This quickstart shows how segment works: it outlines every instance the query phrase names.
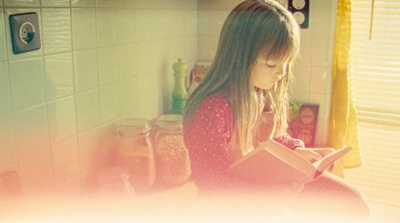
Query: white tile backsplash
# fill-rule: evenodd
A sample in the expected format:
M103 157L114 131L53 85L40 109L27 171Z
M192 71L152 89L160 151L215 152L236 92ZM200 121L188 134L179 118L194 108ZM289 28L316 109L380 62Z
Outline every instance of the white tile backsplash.
M234 7L233 6L234 1L230 0L207 0L208 3L207 8L211 10L218 10L222 9L226 10L230 10Z
M79 154L80 170L82 172L86 171L93 167L97 158L97 149L99 146L100 138L101 134L100 130L102 129L99 127L97 127L78 135L79 150Z
M139 41L146 41L155 39L157 37L153 34L157 31L155 30L156 24L156 16L154 16L154 11L158 11L154 9L137 9L136 11L136 15L135 19L136 23L136 40Z
M19 160L19 175L23 193L27 195L33 196L37 196L43 194L48 194L53 191L54 181L53 174L52 157L50 149L45 149L32 154Z
M198 10L197 13L198 17L197 22L197 35L207 35L208 33L208 11L206 10Z
M16 147L19 158L25 157L30 155L38 151L43 150L48 150L50 147L50 145L48 128L47 111L45 103L40 105L36 106L16 112L15 111L13 115L14 121L14 126Z
M122 115L133 112L134 111L138 108L138 98L139 96L137 91L138 85L137 87L138 83L137 78L133 77L135 78L128 79L120 82L120 90L121 110L121 115Z
M92 48L97 47L96 14L95 8L72 8L72 29L73 49L75 50Z
M113 46L117 45L118 41L118 36L117 38L118 30L118 26L116 25L118 21L117 10L118 9L106 9L98 8L96 11L96 20L97 28L96 26L97 34L97 43L99 47Z
M329 50L329 41L327 40L314 39L312 44L311 47L311 53L312 51L311 60L311 65L314 66L327 66L331 63L330 59L333 58L329 55L334 52L330 51Z
M105 85L101 87L100 86L99 93L100 103L101 119L101 123L105 123L113 120L118 118L120 115L120 99L119 101L120 95L119 86L118 82L113 84Z
M228 10L209 10L208 13L208 21L207 28L209 33L214 33L218 35L221 31L223 24L230 11Z
M310 87L310 93L329 94L330 94L332 90L331 86L332 82L332 74L331 69L325 66L326 67L311 67L311 75L309 89Z
M319 108L318 121L328 121L330 117L330 100L331 96L328 94L324 94L310 93L309 95L309 99L308 103L315 104L319 104Z
M100 112L99 93L99 89L93 89L76 95L76 109L77 121L78 133L81 133L95 127L99 126L101 122Z
M71 0L71 7L87 7L87 8L91 7L95 7L96 5L96 0Z
M98 87L98 62L97 58L98 56L96 47L95 49L91 49L76 51L75 50L73 55L74 59L74 69L75 91L77 92L81 92L92 89Z
M42 57L34 57L34 58L22 60L13 61L9 63L9 69L11 89L12 100L13 110L15 111L33 106L44 103L46 100L45 94L46 94L45 84L44 65Z
M70 13L71 13L69 8L43 8L42 11L43 42L44 52L46 55L71 51L72 47L71 30Z
M72 95L74 92L74 78L73 69L72 52L57 54L53 55L45 56L45 74L46 94L47 100L50 101L64 97Z
M138 52L137 48L137 44L130 44L126 45L122 45L118 46L118 71L120 76L120 80L124 80L129 79L137 75L137 68L138 64L137 59L137 55L141 53L142 52Z
M0 51L0 62L2 61L6 61L7 59L7 52L6 42L5 35L0 35L0 49L3 49L1 50ZM3 8L0 8L0 33L5 33L4 19L4 15Z
M135 8L136 6L136 1L138 0L118 0L118 7L121 8Z
M125 44L134 43L136 39L136 22L135 17L136 13L135 9L127 8L118 8L118 23L117 21L118 27L118 32L117 36L118 38L118 42L121 44ZM160 27L160 29L166 28L164 27Z
M311 20L310 25L312 32L312 39L315 40L327 40L330 38L331 22L330 23L331 16L331 12L327 10L325 11L319 10L321 11L315 11L314 10L313 15L310 19Z
M53 164L54 174L54 178L56 186L64 184L78 176L80 172L79 159L79 153L77 137L73 137L69 139L53 145L52 148Z
M60 142L77 135L77 124L75 104L75 96L70 96L54 101L47 103L47 108L49 127L49 131L50 141L53 143Z
M11 113L7 114L0 115L0 137L1 141L0 146L0 163L4 164L8 164L17 160L17 154L15 146L14 127L13 117Z
M4 0L4 6L9 7L39 7L40 5L40 0Z
M150 73L156 71L157 71L157 66L155 62L159 56L159 52L151 50L154 46L157 49L161 47L161 43L158 41L147 41L143 42L139 42L136 49L138 53L136 54L137 58L137 65L135 68L135 72L138 74L134 76Z
M44 7L70 7L70 0L41 0L41 6Z
M118 47L116 46L112 46L114 47L98 48L98 65L99 85L102 86L108 84L117 82L119 79L118 58Z
M11 92L10 87L10 81L8 69L8 63L6 62L0 62L0 115L3 114L11 112L12 110Z
M99 7L117 7L117 0L96 0L96 6Z
M136 0L136 8L142 9L146 9L155 8L155 0L150 0L144 1ZM169 2L171 2L170 0Z

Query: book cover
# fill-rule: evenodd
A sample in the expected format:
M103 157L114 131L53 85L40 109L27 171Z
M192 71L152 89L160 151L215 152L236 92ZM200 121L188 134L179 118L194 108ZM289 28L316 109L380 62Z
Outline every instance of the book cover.
M301 107L290 107L290 112L287 132L291 137L300 139L305 143L306 148L314 147L316 130L317 128L318 115L319 109L319 105L313 104L307 104L297 103L296 105Z
M339 159L345 154L353 148L348 146L336 151L313 163L310 162L294 151L278 143L273 140L269 140L232 164L228 169L229 174L249 179L257 183L265 185L269 185L293 182L304 184L316 178L332 164Z

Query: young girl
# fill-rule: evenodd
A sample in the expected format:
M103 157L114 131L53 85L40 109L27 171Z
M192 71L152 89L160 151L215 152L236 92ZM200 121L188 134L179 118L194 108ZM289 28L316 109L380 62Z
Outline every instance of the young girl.
M299 50L299 26L288 11L273 0L247 0L236 6L228 16L222 29L216 54L208 74L204 80L191 95L187 103L184 114L184 139L189 152L191 163L193 179L200 193L218 194L236 192L268 192L269 189L250 181L229 175L226 171L229 165L249 152L263 142L272 139L299 153L307 159L313 161L320 159L325 154L320 154L310 149L305 149L302 141L292 138L286 134L287 122L287 89L292 77L291 68ZM368 209L360 193L340 178L336 177L329 173L325 173L312 183L293 187L302 190L297 197L309 205L321 206L320 201L324 200L323 204L327 206L327 199L339 198L344 205L330 205L324 209L346 211L350 206L352 211L359 213L367 213ZM319 197L318 201L307 199L314 195Z

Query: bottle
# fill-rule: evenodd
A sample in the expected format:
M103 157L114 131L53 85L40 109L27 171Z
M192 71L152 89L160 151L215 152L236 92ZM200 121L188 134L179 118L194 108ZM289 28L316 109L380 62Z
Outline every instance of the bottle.
M188 152L184 144L183 134L182 115L178 114L164 114L156 118L154 129L155 147L155 154L157 170L157 181L158 186L173 186L186 183L191 173L190 162Z
M151 126L149 120L145 119L132 118L122 120L117 129L117 135L116 164L126 170L130 177L131 184L137 193L147 192L153 185L156 177L155 168L154 152L149 135L151 130Z
M178 59L178 62L173 64L172 68L173 68L174 72L175 82L172 96L173 98L173 104L172 113L177 114L182 114L188 98L188 93L187 91L185 82L186 78L186 72L188 67L186 63L181 62L181 59Z

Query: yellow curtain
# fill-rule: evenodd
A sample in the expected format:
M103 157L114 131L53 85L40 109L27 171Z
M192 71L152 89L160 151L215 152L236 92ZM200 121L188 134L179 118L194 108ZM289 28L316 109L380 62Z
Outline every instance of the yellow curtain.
M355 107L353 101L353 81L350 67L351 39L351 0L338 0L338 6L335 36L334 62L333 85L330 126L329 133L329 143L333 148L338 149L346 145L352 146L353 150L347 154L344 158L339 161L334 173L339 176L343 177L343 172L344 168L351 168L361 166L362 162L358 137L358 125Z

